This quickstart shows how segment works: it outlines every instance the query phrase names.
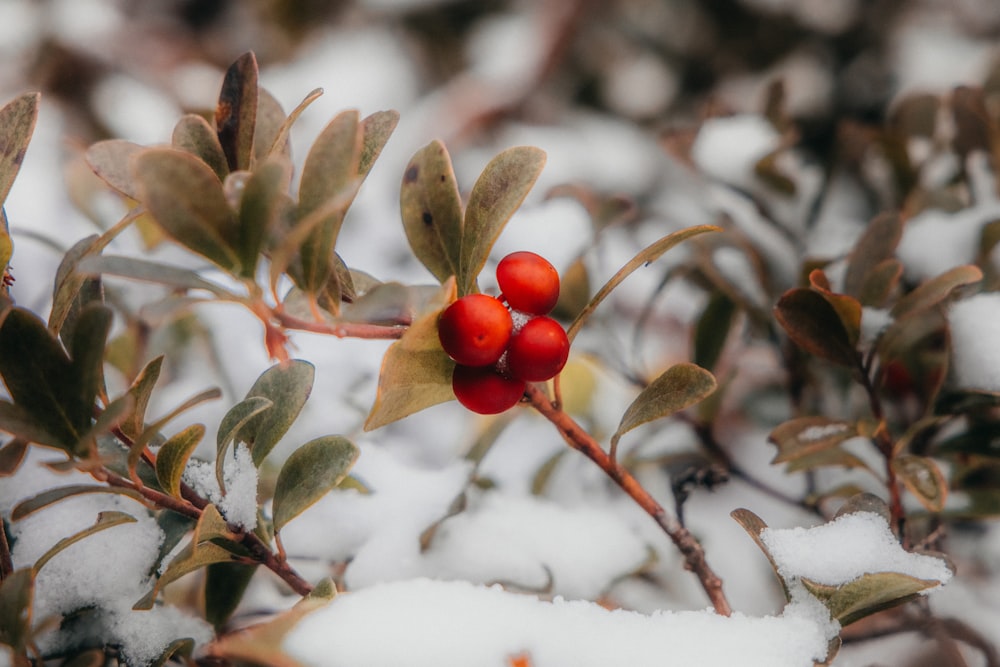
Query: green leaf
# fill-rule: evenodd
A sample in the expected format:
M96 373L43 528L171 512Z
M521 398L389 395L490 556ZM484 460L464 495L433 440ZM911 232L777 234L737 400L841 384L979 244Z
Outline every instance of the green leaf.
M273 502L273 521L275 533L279 532L283 527L339 484L346 476L359 455L359 450L349 439L339 436L324 436L307 442L291 454L280 471L276 483Z
M288 160L291 154L288 139L288 132L291 125L311 102L321 94L321 89L314 90L306 98L290 115L286 116L281 105L266 89L259 87L254 142L255 163L261 163L269 158L278 157Z
M13 572L0 581L0 645L8 645L17 653L23 653L30 641L30 633L32 622L32 607L34 596L35 572L30 568L23 568Z
M93 255L85 258L79 264L79 270L83 273L111 275L164 285L182 289L207 291L222 300L234 300L239 299L220 285L202 278L194 271L133 257L108 255Z
M246 169L254 172L259 164L270 159L289 160L291 156L288 135L291 126L308 105L322 94L322 89L314 89L306 98L290 115L286 116L282 106L272 94L265 89L257 86L256 115L253 131L252 160Z
M636 398L626 410L616 431L611 439L612 448L616 447L619 439L627 432L645 423L671 415L700 401L715 391L717 384L713 375L699 366L685 362L671 367L650 383Z
M270 236L277 230L279 222L289 203L286 191L291 171L290 163L282 159L273 159L260 164L247 181L240 201L239 218L240 228L238 250L241 267L241 276L251 278L255 277L258 260Z
M362 147L358 170L359 175L364 176L368 174L398 123L399 119L399 113L392 110L374 112L361 121Z
M973 265L964 265L953 268L925 282L898 301L891 310L891 315L898 320L909 315L939 304L947 299L955 290L981 282L983 278L982 270Z
M36 123L40 93L29 93L16 98L0 109L0 207L4 203L22 164Z
M860 302L852 296L833 292L827 277L821 269L815 269L809 273L810 286L822 296L832 307L836 313L847 334L848 341L855 349L860 338L861 327L862 307Z
M903 484L926 509L931 512L942 512L946 500L948 489L947 482L940 470L933 460L927 457L908 454L902 454L892 458L891 465L897 477Z
M831 419L821 416L810 416L789 420L775 428L769 435L769 441L777 446L778 452L771 463L785 463L835 446L859 434L857 424Z
M458 292L460 296L476 291L476 279L485 264L496 240L506 224L524 200L540 174L546 160L544 150L528 146L521 146L504 150L488 163L472 188L465 214L457 284Z
M229 410L223 418L218 429L217 437L216 477L221 490L225 491L224 478L224 467L226 454L229 446L250 420L273 407L274 403L270 399L263 396L248 396Z
M840 365L856 368L858 361L858 355L850 334L835 307L818 291L807 288L796 288L786 292L780 299L775 307L775 316L790 338L800 347L809 353Z
M814 470L822 468L839 467L850 469L861 469L869 472L874 476L878 475L861 459L838 446L834 446L817 451L801 455L789 461L786 467L788 473Z
M864 303L861 298L863 287L876 267L885 261L891 259L902 235L903 223L898 213L886 213L873 218L856 242L852 251L848 258L848 264L844 280L844 294L856 297Z
M32 568L36 574L51 559L70 546L83 539L104 530L125 524L137 522L135 518L122 512L112 511L99 512L97 519L93 525L71 536L62 539L41 556L34 564Z
M697 322L694 333L693 358L694 363L706 369L713 369L719 358L729 335L733 320L737 311L735 303L724 293L718 290L713 292L710 298Z
M251 170L251 160L254 153L254 139L258 102L258 67L256 59L251 51L239 57L226 71L222 85L215 113L215 121L219 143L223 150L230 171Z
M231 210L225 196L222 183L207 164L186 152L168 148L149 148L136 155L132 162L134 177L138 185L140 199L159 226L172 238L192 251L203 256L228 272L239 270L239 258L236 251L239 230L235 213Z
M730 516L740 524L762 552L768 560L776 577L780 583L787 601L792 600L788 585L780 574L778 565L761 537L762 531L768 527L762 519L750 510L743 508L739 508L730 512Z
M219 631L236 609L257 569L257 565L240 563L221 562L208 565L206 571L204 595L205 603L205 620L210 623Z
M202 116L195 114L185 114L178 122L173 131L171 143L173 147L191 154L204 161L222 182L230 171L227 158L216 132Z
M370 431L431 406L453 399L454 395L451 385L454 363L441 348L437 332L437 323L440 313L455 297L455 280L449 279L442 287L435 304L431 305L428 312L417 318L400 339L391 345L382 360L376 397L363 429Z
M164 357L160 355L147 363L134 379L127 392L133 398L133 410L126 420L121 424L121 430L127 437L134 439L138 438L145 428L145 415L152 392L159 377Z
M10 234L8 220L4 209L0 206L0 278L6 278L8 266L13 254L13 242ZM9 286L4 283L0 283L0 296L6 296L9 290Z
M105 338L111 321L111 312L104 307L90 307L81 315L70 350L76 356L71 360L40 319L28 311L18 308L10 309L0 326L0 372L11 396L20 410L13 416L8 408L6 417L26 415L37 428L52 435L55 442L39 443L59 446L69 452L82 454L75 449L82 436L90 430L94 405L100 381Z
M400 206L403 225L409 244L415 255L434 276L442 283L450 277L458 275L461 253L463 229L464 225L461 199L450 157L444 144L435 140L417 152L406 167L400 190Z
M299 190L298 220L302 221L332 200L340 200L344 192L353 192L357 186L363 137L359 125L357 110L348 110L339 114L323 129L310 150L303 167ZM335 209L325 212L323 218L302 244L299 252L301 265L300 288L309 293L315 293L323 287L332 270L333 254L340 228L353 197L347 197Z
M898 286L903 273L903 265L899 260L892 258L883 261L871 268L865 276L864 280L859 289L858 300L862 305L877 308L882 308Z
M283 364L275 365L263 373L248 392L246 398L263 397L273 402L273 407L254 416L245 423L236 435L236 440L247 443L250 448L255 466L259 466L295 420L311 393L315 372L314 366L308 362L300 360L292 360Z
M131 171L130 166L133 157L146 148L136 143L120 139L109 139L92 144L85 153L85 158L88 164L95 174L109 186L123 195L134 200L140 200L138 188Z
M198 393L185 401L162 417L146 427L140 435L133 442L127 456L127 469L130 474L134 474L145 450L146 446L158 435L165 425L184 412L204 402L219 398L223 392L217 388L211 388Z
M699 225L674 232L663 237L640 251L610 278L594 296L567 329L567 336L571 342L583 325L607 296L637 269L656 260L669 250L683 241L706 232L721 231L720 228L710 225Z
M62 500L80 495L98 493L107 493L127 496L141 502L143 498L139 492L128 488L91 484L78 484L52 488L20 502L11 510L10 521L18 521L31 514Z
M824 585L802 577L801 581L805 588L828 608L831 616L843 626L849 625L865 617L880 611L900 605L914 599L923 591L940 585L940 581L919 579L902 573L892 572L882 572L863 575L854 581L838 586Z
M581 257L571 263L561 275L559 297L551 315L557 319L573 321L583 310L591 298L591 290L590 277L585 263Z
M205 426L201 424L192 424L169 438L158 450L155 465L156 476L164 491L173 497L181 497L181 479L189 458L203 438L205 433Z

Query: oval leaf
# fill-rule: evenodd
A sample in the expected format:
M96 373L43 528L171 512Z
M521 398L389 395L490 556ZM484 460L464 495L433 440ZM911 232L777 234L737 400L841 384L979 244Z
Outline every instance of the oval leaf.
M362 144L362 151L359 162L358 173L362 177L368 174L398 123L399 119L399 112L389 110L376 112L368 116L361 121Z
M4 203L22 164L36 123L40 93L28 93L13 100L0 109L0 207Z
M250 170L254 146L254 138L258 101L258 67L256 59L252 51L242 55L228 68L223 81L215 113L215 121L219 143L223 149L230 171Z
M612 437L612 447L627 432L641 425L673 414L700 401L715 391L717 384L713 375L701 367L685 362L673 366L650 383L631 404L624 414L616 432Z
M437 330L437 322L441 310L455 298L455 281L451 278L443 285L435 306L422 316L417 318L400 339L391 345L383 357L375 401L364 425L366 431L372 430L434 405L453 399L452 378L454 363L441 348Z
M903 223L898 213L886 213L873 218L856 242L852 251L848 258L848 264L844 279L844 293L861 299L864 285L874 270L884 261L892 258L902 235Z
M464 218L464 232L462 236L457 288L460 296L476 291L476 279L486 262L493 245L506 224L524 200L540 174L546 160L545 152L535 147L519 146L502 151L488 163L472 188Z
M820 292L807 288L795 288L785 293L775 307L775 316L790 338L800 347L812 354L841 365L852 367L856 366L858 361L857 354L847 329L833 305Z
M706 232L721 231L719 227L708 225L701 225L680 230L667 235L656 241L639 252L611 277L594 296L571 324L567 331L568 338L572 342L579 330L604 299L632 273L640 267L656 260L669 250L683 241Z
M134 200L140 200L139 192L130 168L131 158L146 149L141 145L121 139L110 139L95 143L88 148L85 154L85 160L96 175L112 188L122 194Z
M172 145L176 148L196 156L206 163L222 182L230 172L227 159L219 140L217 133L202 116L195 114L186 114L178 122L174 128L171 141Z
M292 453L283 466L277 478L273 502L273 520L275 532L279 532L286 524L338 485L346 476L359 455L359 450L350 440L339 436L325 436L307 442Z
M769 436L769 440L778 447L778 452L771 463L784 463L830 448L858 435L857 425L820 416L811 416L789 420L774 429Z
M249 396L231 408L222 419L217 434L216 478L221 489L225 492L224 477L224 466L226 454L230 444L245 425L256 416L273 407L274 403L269 399L263 396Z
M258 260L269 237L277 230L282 214L286 211L287 199L286 190L292 168L284 159L274 159L261 164L247 180L240 200L239 215L239 234L237 250L241 266L241 276L252 279L256 274Z
M195 272L187 269L150 261L135 257L107 255L92 255L80 261L79 268L80 273L111 275L165 285L171 287L189 290L204 290L221 299L233 299L237 298L219 285L204 279Z
M192 251L205 257L230 273L240 267L236 250L238 239L238 226L235 213L231 210L225 196L222 183L211 169L200 159L182 151L166 148L150 148L136 155L132 161L133 175L138 185L139 198L159 226L172 238Z
M830 615L842 625L846 626L874 613L905 603L913 599L923 591L940 585L940 581L919 579L902 573L892 572L866 574L844 585L832 586L818 583L805 578L800 579L805 588L828 608Z
M730 512L730 516L740 524L766 557L782 587L786 600L791 601L791 594L784 579L780 574L778 565L772 556L767 546L760 535L768 526L762 519L750 510L743 508L739 508Z
M946 500L948 488L946 480L940 470L931 458L908 454L903 454L892 458L892 468L896 475L904 485L929 512L942 512Z
M133 398L133 408L131 414L121 425L122 431L132 439L138 438L145 428L145 415L152 392L159 377L164 357L162 354L148 362L134 379L127 392Z
M157 479L165 492L175 497L180 497L182 476L190 456L203 438L205 433L205 426L201 424L192 424L167 440L158 450L155 465Z
M60 540L41 556L34 564L32 568L36 573L50 560L68 547L77 542L101 531L121 525L136 522L135 518L122 512L114 511L99 512L98 518L93 525L75 534Z
M463 224L461 200L450 157L443 143L435 141L418 151L410 161L405 170L400 192L400 206L403 225L409 244L415 255L442 284L449 276L458 276L462 242Z
M983 278L982 270L973 265L964 265L956 267L925 282L897 302L891 310L891 315L897 320L940 303L949 297L955 289L979 283Z
M256 414L246 421L235 435L236 439L247 444L250 448L255 466L259 466L295 420L311 393L315 371L314 366L308 362L300 360L292 360L286 363L276 365L264 372L249 391L246 398L261 397L268 399L274 404L271 408Z

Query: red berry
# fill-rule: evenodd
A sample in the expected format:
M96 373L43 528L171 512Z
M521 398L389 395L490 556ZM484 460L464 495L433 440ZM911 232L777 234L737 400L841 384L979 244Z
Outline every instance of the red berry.
M497 414L503 412L517 404L523 395L526 387L526 381L506 377L500 374L492 367L472 367L459 364L454 369L452 381L453 390L459 402L468 409L479 414Z
M458 363L469 366L488 366L496 363L508 344L512 331L513 323L509 312L502 302L495 298L484 294L471 294L454 301L441 315L438 324L438 333L441 344L447 354Z
M529 382L549 380L561 371L567 361L570 345L566 333L558 322L548 316L540 316L528 320L511 338L507 351L507 367L512 376Z
M501 260L497 267L496 274L499 286L503 296L512 309L535 315L543 315L549 313L555 306L558 300L560 283L558 273L552 265L542 257L532 252L522 251L509 254Z

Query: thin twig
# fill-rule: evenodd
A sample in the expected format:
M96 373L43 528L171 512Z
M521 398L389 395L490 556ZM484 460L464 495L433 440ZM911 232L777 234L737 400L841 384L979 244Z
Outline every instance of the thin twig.
M707 563L703 549L693 535L665 510L627 470L615 464L591 435L566 413L554 405L538 386L529 383L526 393L531 405L557 428L569 445L591 459L657 523L682 553L687 568L697 576L717 613L726 616L731 615L731 608L723 592L721 580Z

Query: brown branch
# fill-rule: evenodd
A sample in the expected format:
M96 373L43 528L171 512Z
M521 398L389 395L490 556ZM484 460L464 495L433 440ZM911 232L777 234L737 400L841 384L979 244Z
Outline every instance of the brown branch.
M12 557L10 550L5 528L0 521L0 583L13 573L14 569Z
M526 393L531 405L557 428L569 445L592 460L658 524L684 556L686 567L697 576L717 613L726 616L731 615L731 608L722 589L722 581L708 565L702 547L689 531L664 509L628 471L615 463L590 434L566 413L552 403L539 386L529 384Z
M398 339L404 334L408 327L408 322L390 325L348 322L336 324L332 324L322 321L301 319L280 311L275 311L273 314L276 321L285 329L298 330L334 336L340 338L381 339Z

